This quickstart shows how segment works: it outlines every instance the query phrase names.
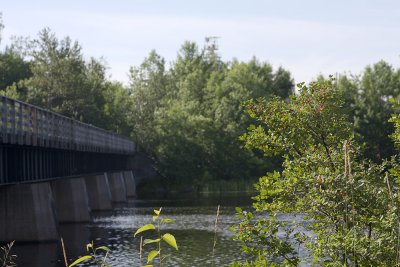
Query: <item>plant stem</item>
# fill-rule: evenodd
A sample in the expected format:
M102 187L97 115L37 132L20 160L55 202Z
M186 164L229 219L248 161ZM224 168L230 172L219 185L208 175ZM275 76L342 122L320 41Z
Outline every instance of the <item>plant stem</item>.
M214 264L214 254L217 241L217 237L218 221L219 217L220 205L218 205L217 210L215 222L214 227L214 239L213 243L212 258L213 266Z
M63 254L65 266L68 267L68 264L66 252L64 244L63 238L61 238L61 242Z
M160 229L161 225L160 224L160 220L158 220L158 226L157 230L158 234L158 237L160 240L158 243L159 253L159 255L160 265L158 266L162 267L162 262L161 251L161 238ZM161 211L161 208L160 209Z
M141 236L140 243L140 247L139 254L141 260L142 258L142 248L143 240L143 236Z

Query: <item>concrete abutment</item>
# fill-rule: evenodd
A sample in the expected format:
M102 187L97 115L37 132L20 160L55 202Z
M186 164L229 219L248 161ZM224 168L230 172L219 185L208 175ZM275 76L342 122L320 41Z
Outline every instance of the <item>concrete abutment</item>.
M54 208L54 201L49 181L43 183L25 184L21 184L5 186L0 187L0 242L9 242L13 240L20 242L34 242L57 241L59 237L58 230L58 223Z
M59 223L81 223L90 221L90 211L98 211L111 210L113 206L111 202L126 202L128 197L136 197L136 187L135 178L132 171L120 171L80 177L71 177L61 178L50 181L30 184L26 183L20 184L0 186L0 242L9 242L13 240L17 242L38 242L59 241Z
M108 181L111 194L111 198L112 202L126 202L127 200L127 196L123 172L109 172L111 173L107 173Z
M90 209L94 211L111 210L112 208L111 195L108 180L106 173L97 175L85 177L85 181L87 190L88 197L88 201Z
M88 195L84 178L72 178L70 179L61 179L52 181L51 184L53 194L55 202L56 212L57 218L60 223L81 223L90 221L90 210L88 200Z
M132 198L137 197L136 190L136 184L135 179L133 173L133 171L124 171L123 174L124 179L125 183L126 191L126 195L128 198Z

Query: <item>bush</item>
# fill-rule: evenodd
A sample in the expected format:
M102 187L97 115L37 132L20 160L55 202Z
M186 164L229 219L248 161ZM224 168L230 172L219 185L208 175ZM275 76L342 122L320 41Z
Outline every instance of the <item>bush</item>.
M297 266L302 260L295 248L300 244L309 252L313 264L331 266L398 266L400 259L399 192L398 169L395 159L387 160L380 164L373 163L360 157L360 148L353 138L354 128L349 122L343 104L341 95L332 85L333 79L309 84L298 84L299 94L291 97L289 102L276 98L250 101L245 104L247 113L260 122L259 127L251 126L248 131L242 138L248 148L259 149L267 156L281 155L284 159L282 172L269 173L260 179L256 187L259 193L254 202L255 213L237 210L241 223L234 227L237 239L243 241L243 249L252 256L252 260L246 263L236 263L232 266L284 265ZM276 218L281 213L300 214L307 223L285 222Z

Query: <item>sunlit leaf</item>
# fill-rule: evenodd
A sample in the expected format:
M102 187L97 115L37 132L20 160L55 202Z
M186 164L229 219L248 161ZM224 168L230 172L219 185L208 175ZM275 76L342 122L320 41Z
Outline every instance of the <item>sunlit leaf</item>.
M161 209L161 208L158 210L154 210L154 212L158 217L160 215Z
M143 246L148 244L160 242L161 239L145 239L143 242Z
M175 223L175 221L171 219L167 218L160 220L165 223Z
M178 249L178 248L175 237L172 235L168 233L167 233L162 236L162 239L171 246L175 248L177 251Z
M88 243L86 246L87 251L89 251L90 248L93 248L93 243Z
M148 255L147 262L148 263L152 261L159 253L159 251L153 250L154 251L150 251Z
M90 259L93 258L89 255L87 255L82 257L81 257L76 260L71 264L68 266L70 267L74 266L80 263Z
M146 231L150 230L154 230L156 229L154 225L152 224L147 224L141 227L135 232L134 236L135 236L140 233Z

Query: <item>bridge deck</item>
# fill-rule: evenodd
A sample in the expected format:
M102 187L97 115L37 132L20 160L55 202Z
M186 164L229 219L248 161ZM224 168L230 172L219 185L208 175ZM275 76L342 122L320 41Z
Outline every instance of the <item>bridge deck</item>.
M114 153L115 154L133 154L135 151L135 143L131 140L127 138L94 126L80 122L38 107L2 96L0 96L0 127L1 131L0 136L0 143L4 144L33 146L38 147L72 150L86 152Z

